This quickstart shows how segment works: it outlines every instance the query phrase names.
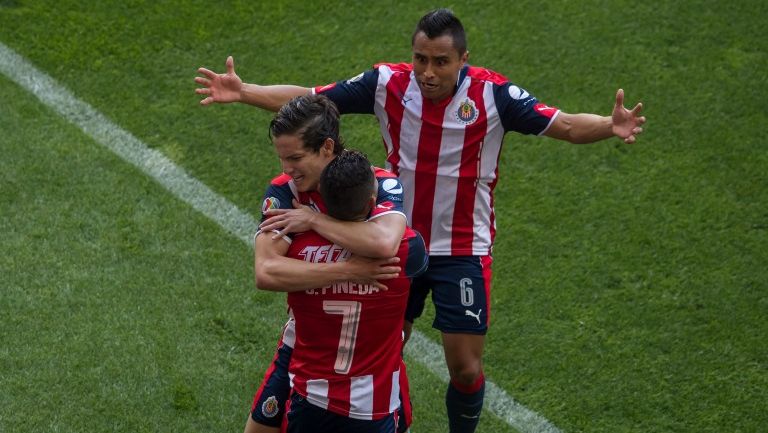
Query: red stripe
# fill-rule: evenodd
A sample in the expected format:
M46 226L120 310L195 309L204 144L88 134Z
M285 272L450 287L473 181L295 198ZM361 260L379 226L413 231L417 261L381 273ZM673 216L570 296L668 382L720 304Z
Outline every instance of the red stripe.
M379 419L383 418L382 414L389 414L389 408L391 388L393 386L393 382L391 379L391 372L388 378L386 373L384 374L379 374L378 372L373 375L373 414L377 414L379 416L373 416L373 419Z
M338 412L345 411L340 415L349 416L351 384L349 380L343 380L341 381L329 381L328 397L329 405L328 409L334 412ZM342 407L338 406L340 405L345 405ZM333 411L330 407L333 406Z
M469 385L464 385L455 380L451 380L451 384L460 392L464 394L473 394L479 391L485 381L482 370L480 374L473 384Z
M475 79L492 82L498 85L502 85L506 84L509 80L503 75L485 68L479 67L470 66L468 70L468 76Z
M399 170L398 166L400 159L399 151L400 145L400 135L403 117L403 113L405 108L401 101L410 80L410 73L395 73L386 84L386 99L384 108L388 118L388 131L392 144L392 150L387 159L391 166L394 174L399 175Z
M474 238L474 222L475 198L477 191L477 184L479 177L479 169L481 145L487 129L487 115L483 96L484 82L479 80L472 80L468 92L469 99L475 102L478 113L478 117L476 121L465 128L464 146L462 152L452 226L452 246L453 254L458 254L459 250L463 252L472 251L472 242Z
M486 317L486 326L490 326L491 312L491 293L492 271L492 264L493 260L491 255L481 256L481 264L485 288L486 302L486 308L487 312Z
M417 153L414 188L414 197L412 217L412 227L422 234L428 249L430 245L433 205L435 197L436 181L442 135L444 114L447 104L436 105L424 98L422 110L422 122Z

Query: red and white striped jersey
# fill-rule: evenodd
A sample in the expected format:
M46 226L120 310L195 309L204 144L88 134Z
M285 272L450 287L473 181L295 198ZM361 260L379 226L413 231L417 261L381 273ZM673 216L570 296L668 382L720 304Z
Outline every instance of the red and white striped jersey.
M498 179L498 164L504 136L508 130L528 134L543 134L560 111L540 103L526 91L514 85L501 75L483 68L465 66L461 71L454 96L437 105L422 97L410 64L380 64L354 78L315 88L314 92L324 94L337 104L341 113L367 113L376 115L387 154L387 167L399 177L404 187L404 209L411 226L423 235L430 255L490 255L495 233L495 217L493 207L493 191Z
M379 419L392 413L399 407L402 337L402 329L411 277L422 273L426 268L426 251L422 237L407 228L398 253L403 270L399 278L385 281L389 290L381 291L375 286L349 282L288 294L288 303L295 321L294 335L284 335L284 341L290 337L294 349L289 366L289 374L293 390L306 398L310 403L340 415L363 420ZM307 232L293 238L286 256L313 262L343 260L350 255L348 251L326 240L314 232Z

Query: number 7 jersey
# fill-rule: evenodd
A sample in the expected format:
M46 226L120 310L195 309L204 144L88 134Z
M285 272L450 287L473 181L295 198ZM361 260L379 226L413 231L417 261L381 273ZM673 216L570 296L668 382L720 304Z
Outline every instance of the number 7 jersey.
M397 410L399 403L399 380L401 360L403 321L411 279L426 269L427 257L423 238L416 232L407 228L397 255L403 270L398 278L385 281L388 290L382 291L372 285L347 282L288 294L288 303L295 319L295 336L294 349L289 369L293 390L306 398L310 403L340 415L363 420L379 419ZM313 232L306 232L293 238L286 256L313 262L325 262L346 260L350 253Z

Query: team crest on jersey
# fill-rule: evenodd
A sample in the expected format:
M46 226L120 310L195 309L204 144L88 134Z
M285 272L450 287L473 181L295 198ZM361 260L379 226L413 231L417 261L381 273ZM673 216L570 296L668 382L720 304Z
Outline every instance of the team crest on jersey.
M276 416L279 410L279 406L277 400L275 396L269 396L267 400L262 403L261 410L263 415L268 418L272 418Z
M262 213L266 213L267 211L271 209L275 209L279 208L280 204L279 200L277 198L273 197L268 197L263 201L262 208Z
M479 112L476 105L474 101L468 98L460 104L455 114L456 120L465 125L469 125L473 123L477 120L479 116Z

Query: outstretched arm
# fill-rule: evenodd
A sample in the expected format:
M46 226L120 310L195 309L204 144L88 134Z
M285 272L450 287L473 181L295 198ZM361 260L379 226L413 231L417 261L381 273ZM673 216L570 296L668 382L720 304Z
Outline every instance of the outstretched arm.
M626 109L623 104L624 100L624 90L618 89L616 96L616 101L611 116L602 116L586 113L572 114L560 112L551 126L543 135L575 143L591 143L615 136L620 138L626 143L630 144L636 142L636 136L643 132L642 126L646 121L645 117L640 115L643 103L639 103L631 110Z
M206 97L200 101L201 105L208 105L214 103L223 103L240 102L256 106L269 111L276 111L294 97L309 93L312 89L293 85L272 85L266 86L244 83L235 72L233 56L229 56L226 61L226 73L218 74L208 69L202 67L197 70L202 76L195 77L195 82L203 87L196 88L196 93Z
M353 255L346 261L323 263L313 263L291 258L285 257L289 245L283 238L274 238L272 233L262 232L256 236L254 262L256 288L270 291L291 292L327 286L338 282L351 281L372 285L382 290L387 290L386 286L378 281L397 277L402 269L398 266L399 258L375 259L370 259Z

